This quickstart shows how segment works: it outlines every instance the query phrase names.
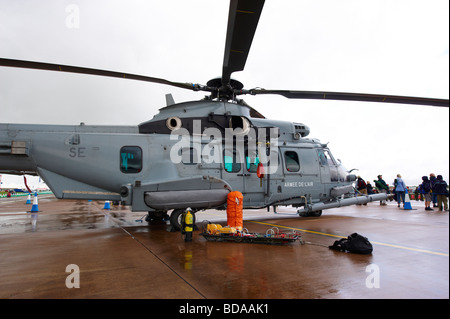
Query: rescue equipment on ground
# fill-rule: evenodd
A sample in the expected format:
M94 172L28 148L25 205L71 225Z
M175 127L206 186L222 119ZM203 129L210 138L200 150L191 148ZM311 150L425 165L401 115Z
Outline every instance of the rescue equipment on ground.
M242 230L243 224L243 196L241 192L237 191L232 191L227 196L227 225L231 227L241 228Z
M193 221L194 221L193 215L191 212L191 208L187 208L183 214L182 217L181 222L181 226L182 234L185 235L185 242L191 242L192 240L192 234L194 227Z
M361 254L371 254L373 250L372 245L367 238L357 233L353 233L346 238L343 238L339 240L335 241L333 245L328 248L339 251L356 253Z
M219 224L213 224L208 221L204 221L202 227L202 231L201 235L208 241L245 243L253 243L266 244L279 245L291 243L300 240L300 243L303 244L300 233L295 231L287 232L282 232L276 227L268 229L265 234L259 233L249 233L246 228L242 228L226 226L223 226Z

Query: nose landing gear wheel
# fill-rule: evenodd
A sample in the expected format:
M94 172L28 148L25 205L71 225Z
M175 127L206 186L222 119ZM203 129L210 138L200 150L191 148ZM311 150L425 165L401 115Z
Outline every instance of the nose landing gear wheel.
M318 210L320 211L306 212L303 211L299 213L299 216L304 217L320 217L322 214L322 210Z

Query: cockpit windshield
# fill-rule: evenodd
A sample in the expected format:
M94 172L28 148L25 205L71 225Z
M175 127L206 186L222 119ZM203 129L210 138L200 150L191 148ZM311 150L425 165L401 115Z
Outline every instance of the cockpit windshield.
M327 165L331 166L332 165L336 166L337 164L333 157L328 149L319 149L318 152L319 159L320 165Z
M341 165L339 161L335 160L329 149L318 149L318 156L320 165L324 167L329 167L331 181L345 181L346 179L347 174L347 170Z

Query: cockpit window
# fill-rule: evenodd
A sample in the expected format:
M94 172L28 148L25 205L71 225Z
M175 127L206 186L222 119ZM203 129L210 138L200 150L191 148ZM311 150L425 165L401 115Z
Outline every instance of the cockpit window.
M335 166L336 164L329 150L318 149L318 153L320 165L324 165Z
M336 163L334 159L329 150L325 150L325 154L327 157L328 164L331 166L332 165L336 165Z
M327 157L326 156L323 150L321 149L319 149L318 152L319 161L320 165L327 165L328 163Z

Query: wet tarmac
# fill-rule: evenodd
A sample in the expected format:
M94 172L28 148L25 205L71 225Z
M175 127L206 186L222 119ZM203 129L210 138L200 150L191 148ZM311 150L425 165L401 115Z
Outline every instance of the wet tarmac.
M367 299L414 298L449 299L449 212L425 212L422 202L412 202L413 210L400 210L394 202L385 207L376 203L326 210L321 217L298 217L292 207L278 208L278 214L264 210L244 210L244 226L251 232L265 233L267 229L275 226L284 230L295 230L301 232L304 243L297 242L283 246L206 241L197 230L191 243L185 243L180 232L170 232L167 222L146 223L143 218L144 213L132 213L126 207L112 206L111 210L103 210L103 201L58 200L51 196L39 197L39 213L28 213L32 205L26 205L24 198L0 199L0 298L89 298L234 299ZM370 239L374 249L370 256L334 251L328 248L333 242L356 232ZM197 225L203 220L226 224L226 212L210 210L196 214ZM67 288L78 279L80 288ZM73 272L74 266L79 269L79 273Z

